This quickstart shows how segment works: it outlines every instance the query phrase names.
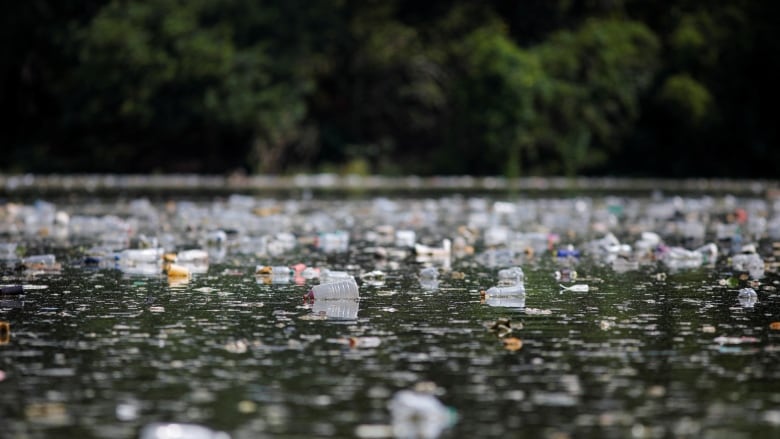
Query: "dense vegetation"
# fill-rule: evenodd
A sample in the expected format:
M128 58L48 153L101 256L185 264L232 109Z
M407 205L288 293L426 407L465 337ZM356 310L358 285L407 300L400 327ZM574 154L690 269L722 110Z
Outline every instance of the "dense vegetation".
M367 0L158 0L154 1L30 0L1 5L3 51L0 81L2 172L227 172L241 168L249 172L280 173L327 171L394 174L627 175L773 177L780 158L773 106L779 102L780 60L776 2L768 0L691 1L601 0L451 1Z

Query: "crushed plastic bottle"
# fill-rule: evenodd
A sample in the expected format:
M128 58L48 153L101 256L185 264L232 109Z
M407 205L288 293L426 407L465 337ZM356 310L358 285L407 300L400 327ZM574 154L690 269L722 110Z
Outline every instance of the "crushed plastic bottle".
M759 279L763 277L765 273L765 264L762 258L756 253L743 253L732 256L732 266L733 270L741 272L748 272L751 277L755 279Z
M658 256L670 269L684 269L697 268L703 265L714 264L717 259L718 249L715 244L709 243L695 250L690 250L680 247L670 247L662 249Z
M224 432L212 430L204 426L195 424L177 423L154 423L144 426L140 433L139 439L230 439L230 435Z
M392 416L393 435L397 438L412 438L431 439L439 437L444 430L454 425L457 421L457 413L443 404L434 396L430 394L408 390L401 390L394 395L388 406Z
M432 267L426 267L420 270L419 275L420 279L432 279L434 280L438 278L439 274L438 269L435 267L430 266Z
M741 306L748 308L752 308L758 301L758 296L754 289L750 288L744 288L738 291L738 300Z
M349 299L359 299L359 293L357 283L353 277L349 277L349 278L337 281L317 285L312 288L305 298L312 300Z

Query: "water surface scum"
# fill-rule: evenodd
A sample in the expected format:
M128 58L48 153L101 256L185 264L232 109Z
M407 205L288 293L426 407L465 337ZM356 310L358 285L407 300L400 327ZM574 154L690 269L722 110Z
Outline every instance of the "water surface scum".
M780 200L726 196L674 197L657 193L647 197L578 197L553 199L513 197L363 198L335 200L265 198L240 195L211 199L77 198L0 204L0 437L233 437L510 437L551 438L776 437L780 432L780 303L777 270L780 244ZM333 287L353 277L359 289Z

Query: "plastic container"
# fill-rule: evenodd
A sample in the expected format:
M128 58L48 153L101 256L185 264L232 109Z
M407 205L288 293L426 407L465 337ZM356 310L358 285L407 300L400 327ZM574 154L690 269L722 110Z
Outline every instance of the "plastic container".
M420 278L421 279L434 280L438 278L438 270L434 267L427 267L422 269L421 269L419 274Z
M176 262L180 263L193 264L207 264L209 261L209 257L208 253L204 250L198 249L191 249L189 250L184 250L177 253L176 258Z
M22 263L25 267L29 268L34 267L53 267L56 263L56 259L55 255L51 254L46 254L42 255L35 255L22 258Z
M119 262L122 264L145 263L152 263L161 261L164 251L162 248L156 247L157 248L134 249L128 249L124 250L119 253Z
M287 277L291 276L294 272L292 269L286 266L264 266L258 265L256 268L256 275L269 275L273 277Z
M17 247L17 243L9 243L5 242L0 244L0 260L8 260L17 259L16 251Z
M756 292L751 288L745 288L740 290L739 291L738 296L738 300L741 306L747 308L753 308L758 301L758 297Z
M523 284L517 284L512 286L502 287L494 286L485 291L485 297L501 297L516 296L525 295L525 289Z
M408 390L402 390L396 393L388 405L392 418L393 435L397 438L436 438L440 436L443 430L455 424L457 420L457 413L443 404L434 396L430 394Z
M758 279L764 276L765 266L763 259L757 253L749 253L745 254L740 254L732 256L732 267L735 271L748 272L751 277Z
M359 293L357 284L354 278L350 277L350 278L318 285L313 287L308 294L308 299L319 300L342 299L359 299Z
M140 439L230 439L230 435L224 432L219 431L215 431L203 426L195 424L173 423L153 423L145 426L140 433Z
M399 230L395 232L395 246L400 247L413 248L415 244L416 240L416 232L412 230Z
M515 296L486 296L483 303L489 306L495 307L516 308L525 308L526 299L526 295L519 295Z

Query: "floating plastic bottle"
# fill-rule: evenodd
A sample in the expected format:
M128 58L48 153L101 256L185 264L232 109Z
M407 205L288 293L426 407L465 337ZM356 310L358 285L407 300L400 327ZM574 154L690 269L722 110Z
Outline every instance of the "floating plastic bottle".
M219 431L215 431L203 426L195 424L175 423L153 423L145 426L141 431L139 439L230 439L230 435L224 432Z
M561 285L558 286L561 288L561 291L582 292L588 292L590 287L586 284L577 284L569 286L568 287L561 284Z
M510 286L502 287L496 286L490 287L488 290L484 291L484 297L505 297L514 296L525 295L525 289L523 284L517 284Z
M160 262L164 253L164 249L157 247L153 248L135 249L128 249L121 251L118 255L120 264L149 263L153 263Z
M337 281L317 285L313 287L307 296L310 299L317 300L340 299L359 299L359 293L357 284L354 278L350 277L349 278Z
M16 253L17 247L17 243L11 243L4 242L0 244L0 260L13 260L18 258Z
M443 430L452 426L457 422L457 413L443 404L434 396L430 394L408 390L403 390L396 393L388 405L392 418L393 435L397 438L416 438L431 439L439 437Z
M750 276L756 279L760 279L764 276L765 266L763 259L757 253L745 253L732 256L732 267L735 271L748 272Z
M257 265L256 268L255 274L260 275L269 275L275 277L287 277L291 276L294 272L292 269L286 266L267 266Z
M21 262L24 267L28 269L52 269L56 267L56 259L55 255L51 254L44 254L42 255L36 255L24 257Z
M207 251L200 249L190 249L188 250L179 251L176 255L176 262L186 264L209 264L209 255Z
M437 269L434 267L427 267L422 269L421 268L419 275L421 280L422 279L433 279L433 280L437 279L439 274Z
M711 243L703 246L695 250L690 250L680 247L671 247L663 249L658 257L671 269L696 268L703 265L714 264L717 258L718 250L715 244Z
M754 289L750 288L744 288L740 290L739 289L738 298L741 306L748 308L752 308L758 301L758 296Z
M402 247L413 248L415 244L416 240L416 232L412 230L397 230L395 233L395 247Z
M495 307L516 308L520 309L525 308L526 299L526 295L506 296L490 296L486 295L481 302L489 306Z

